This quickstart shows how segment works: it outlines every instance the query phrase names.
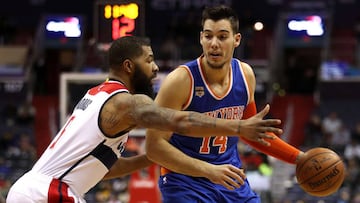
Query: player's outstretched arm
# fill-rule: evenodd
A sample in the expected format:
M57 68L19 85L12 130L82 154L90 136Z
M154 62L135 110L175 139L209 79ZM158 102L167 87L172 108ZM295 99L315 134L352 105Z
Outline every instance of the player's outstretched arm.
M180 111L157 106L150 98L144 95L132 95L128 100L129 111L128 114L129 118L133 121L133 123L146 128L155 128L161 130L166 130L176 132L185 135L200 137L218 135L240 135L252 140L267 143L263 142L263 138L273 138L264 132L272 132L278 135L282 133L282 129L274 127L282 122L278 119L264 119L264 117L269 111L269 105L262 111L255 115L255 116L245 120L231 120L215 118L196 112L190 111Z
M283 161L294 165L302 154L302 151L301 151L295 147L287 143L277 136L272 134L273 138L274 139L268 139L264 138L262 139L270 144L267 145L262 143L261 141L251 140L243 136L241 136L242 140L243 141L248 144L255 149L261 152L276 158ZM255 114L256 116L256 107L255 102L251 102L246 108L244 112L244 118L252 118ZM271 133L267 131L267 134L271 135Z
M268 139L264 138L257 140L252 139L252 140L245 136L241 136L242 140L249 145L255 149L261 152L271 156L288 163L295 164L297 160L302 154L300 150L292 146L276 136L277 135L272 135L274 139ZM250 102L246 107L243 115L243 119L249 119L254 117L257 113L254 95L256 87L256 79L253 71L251 67L247 64L242 62L242 66L249 86L250 92ZM271 132L267 132L267 134L272 134Z

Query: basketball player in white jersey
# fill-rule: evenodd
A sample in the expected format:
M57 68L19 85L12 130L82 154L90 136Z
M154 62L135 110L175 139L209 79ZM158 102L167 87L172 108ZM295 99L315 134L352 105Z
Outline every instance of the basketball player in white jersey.
M227 120L212 118L198 113L187 111L179 111L158 107L148 95L152 95L152 81L159 69L155 63L153 53L149 42L141 38L130 36L117 39L112 44L109 50L109 78L101 84L88 90L76 106L68 120L30 171L17 180L11 188L7 196L7 202L12 203L24 202L31 203L37 203L48 202L52 203L65 202L70 203L85 202L82 196L101 180L120 177L152 164L145 155L140 155L122 159L121 154L125 147L129 131L135 127L154 128L162 130L168 130L191 136L209 136L213 134L230 135L240 135L252 140L261 142L262 138L270 138L264 132L282 133L282 130L273 126L280 124L280 119L262 119L269 112L268 107L253 117L246 120ZM232 184L243 183L244 173L236 167L230 167L229 171L234 179Z

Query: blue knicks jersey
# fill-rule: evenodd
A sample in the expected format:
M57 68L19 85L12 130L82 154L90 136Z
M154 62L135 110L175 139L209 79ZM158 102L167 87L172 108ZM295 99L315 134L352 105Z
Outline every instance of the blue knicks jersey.
M202 113L213 117L231 119L242 119L244 109L249 102L249 91L244 74L240 65L240 61L236 59L232 59L231 64L229 87L225 94L220 96L215 94L207 83L200 66L200 58L197 59L186 64L185 63L192 78L192 87L189 100L184 110L194 111ZM236 136L217 136L201 138L196 138L184 136L174 133L169 142L185 153L192 157L196 158L215 164L231 164L238 167L242 167L237 148L237 144L240 139Z

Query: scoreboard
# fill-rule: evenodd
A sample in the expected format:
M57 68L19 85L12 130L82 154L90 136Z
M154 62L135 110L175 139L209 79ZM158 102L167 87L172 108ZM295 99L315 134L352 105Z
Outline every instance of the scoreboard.
M142 0L97 0L95 4L94 23L94 35L97 43L104 44L109 44L114 40L120 37L132 35L140 36L144 36L145 32L145 7Z

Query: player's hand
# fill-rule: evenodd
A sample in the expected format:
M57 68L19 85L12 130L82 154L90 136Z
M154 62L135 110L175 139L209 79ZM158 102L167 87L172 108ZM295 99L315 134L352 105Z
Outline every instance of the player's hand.
M244 184L244 179L246 179L246 177L245 173L243 169L240 169L230 164L225 164L223 165L211 165L212 167L211 169L206 172L208 172L207 177L213 183L222 185L228 189L230 190L234 190L235 188L239 188L240 186Z
M240 132L240 136L252 141L258 142L264 145L268 146L271 144L265 140L270 139L276 139L276 136L267 133L267 132L271 132L277 135L278 135L282 134L283 130L274 126L281 124L281 120L279 119L264 119L265 115L269 113L270 106L267 104L262 111L251 117L241 121L243 122L241 125Z
M305 153L306 152L301 151L300 152L297 157L296 160L296 164L304 157Z

